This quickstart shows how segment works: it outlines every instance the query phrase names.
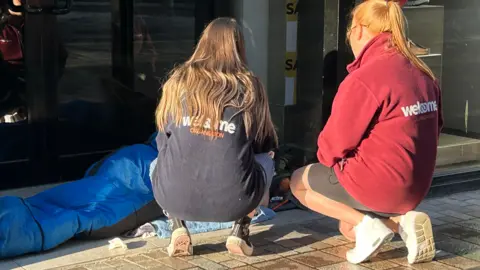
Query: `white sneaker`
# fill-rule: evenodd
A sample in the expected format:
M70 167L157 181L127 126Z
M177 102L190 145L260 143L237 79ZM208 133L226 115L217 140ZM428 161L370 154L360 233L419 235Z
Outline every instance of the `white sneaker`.
M176 218L169 218L169 222L172 233L169 245L167 248L168 255L171 257L184 256L193 256L193 247L191 238L188 230L184 221ZM164 212L166 215L168 218L168 213Z
M433 260L436 252L431 221L428 215L424 213L411 211L401 217L400 226L400 234L408 249L408 262L411 264L429 262Z
M387 227L381 220L377 219L373 219L366 215L360 224L359 224L354 228L356 235L356 244L354 249L348 251L346 255L348 262L354 264L358 264L364 262L368 260L379 250L382 245L391 241L394 236L394 232Z
M169 245L167 248L167 252L170 258L171 257L188 256L192 256L193 254L193 250L192 241L190 237L190 235L187 229L185 228L176 228L172 233L172 234Z

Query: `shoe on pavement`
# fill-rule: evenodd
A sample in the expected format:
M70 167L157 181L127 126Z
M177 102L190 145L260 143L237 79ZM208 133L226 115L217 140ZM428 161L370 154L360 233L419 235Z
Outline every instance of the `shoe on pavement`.
M385 244L391 241L394 236L394 232L387 227L380 219L370 217L366 215L365 216L361 223L357 225L354 229L356 234L356 243L355 248L348 251L346 255L347 261L353 264L359 264L363 262L367 261L376 254L381 247Z
M250 256L253 254L254 248L252 244L249 239L249 227L251 222L251 218L245 217L235 222L230 236L227 238L226 247L230 254L242 256Z
M172 234L169 245L167 248L168 255L171 257L186 256L193 256L193 248L191 238L188 230L186 226L184 221L176 218L171 218L169 219L171 227Z
M411 264L429 262L434 259L436 252L435 243L433 235L433 231L431 221L428 215L424 213L411 211L401 217L400 226L400 234L408 249L408 262Z

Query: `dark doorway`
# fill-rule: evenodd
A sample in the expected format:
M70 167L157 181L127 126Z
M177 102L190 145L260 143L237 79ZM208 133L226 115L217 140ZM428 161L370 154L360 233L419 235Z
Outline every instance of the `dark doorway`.
M224 6L215 0L111 0L76 0L68 13L60 15L53 12L40 12L36 14L25 12L19 18L25 21L25 27L20 29L24 55L21 60L25 67L7 78L1 77L3 83L11 84L10 88L24 94L22 106L26 112L23 119L0 124L0 136L2 143L0 150L0 190L59 182L81 178L88 167L105 155L121 146L145 141L155 131L154 110L161 94L160 85L166 74L175 64L184 60L190 55L205 24L212 20L217 15L227 15ZM26 5L48 11L54 10L54 4L63 5L66 1L42 0L27 0ZM12 67L2 55L0 68L10 71Z

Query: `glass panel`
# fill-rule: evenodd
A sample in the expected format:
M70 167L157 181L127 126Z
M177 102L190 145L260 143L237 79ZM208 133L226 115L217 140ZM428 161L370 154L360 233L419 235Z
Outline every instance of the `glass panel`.
M288 0L284 9L284 23L286 27L285 33L287 38L287 45L285 49L287 51L286 62L284 95L285 99L285 113L284 140L289 146L307 151L306 155L310 160L316 151L316 143L318 135L323 126L322 111L325 101L335 93L336 76L318 76L328 71L336 73L334 66L337 60L336 56L338 48L336 43L337 37L336 29L338 24L337 16L338 12L338 2L307 0ZM288 69L289 55L291 51L289 43L295 43L295 63L294 67L295 73L290 73ZM289 90L288 81L294 79L294 91ZM288 102L288 95L293 96L293 102ZM329 59L326 63L322 60Z
M194 0L161 0L148 0L131 2L123 0L105 1L76 0L71 13L57 17L63 40L63 45L68 54L63 76L59 84L60 151L63 156L107 152L123 145L145 141L155 129L153 115L159 95L160 82L168 71L174 64L184 60L191 52L194 45L195 33Z
M432 0L428 1L408 1L414 6L404 8L409 22L409 36L417 44L425 49L418 52L421 58L433 69L442 85L443 109L445 123L443 133L441 134L437 162L437 175L441 175L468 170L478 170L480 166L480 115L478 111L480 98L480 93L476 89L480 87L480 82L477 71L480 67L480 61L477 56L480 49L480 42L478 38L480 31L478 27L480 20L477 15L480 5L480 1L462 0L449 1L445 0Z
M27 106L26 94L24 56L23 43L23 25L24 19L21 14L15 14L9 11L6 5L2 2L0 5L0 105L0 141L0 164L10 163L27 159L28 152Z
M60 131L60 142L59 150L61 154L73 154L111 149L116 145L107 139L112 136L117 124L114 103L114 95L107 86L111 75L111 16L110 1L75 1L73 9L68 15L58 16L58 25L61 33L60 37L61 49L67 57L65 64L58 68L63 69L63 75L59 83L58 89Z
M135 0L134 27L134 58L135 80L135 91L155 100L159 97L159 88L160 82L171 69L176 64L186 60L192 53L195 42L195 4L196 0Z

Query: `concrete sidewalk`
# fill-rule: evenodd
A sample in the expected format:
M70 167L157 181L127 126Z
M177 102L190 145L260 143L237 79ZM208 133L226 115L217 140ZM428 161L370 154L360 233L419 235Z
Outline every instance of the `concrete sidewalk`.
M427 199L418 210L428 212L434 224L435 236L438 253L435 262L409 266L406 259L406 250L402 242L397 239L383 248L382 252L371 262L357 266L349 265L345 260L345 252L353 246L340 236L336 228L337 224L332 220L313 213L297 210L280 213L272 222L252 227L252 240L256 248L255 256L248 258L238 257L227 254L224 243L229 231L222 231L197 235L193 236L195 256L184 258L168 258L164 250L169 241L155 238L145 239L134 239L127 241L129 249L125 251L118 250L108 251L108 240L89 242L73 241L48 253L22 257L6 262L0 263L0 269L68 269L72 270L143 269L298 269L480 269L480 190L460 193L442 198Z

